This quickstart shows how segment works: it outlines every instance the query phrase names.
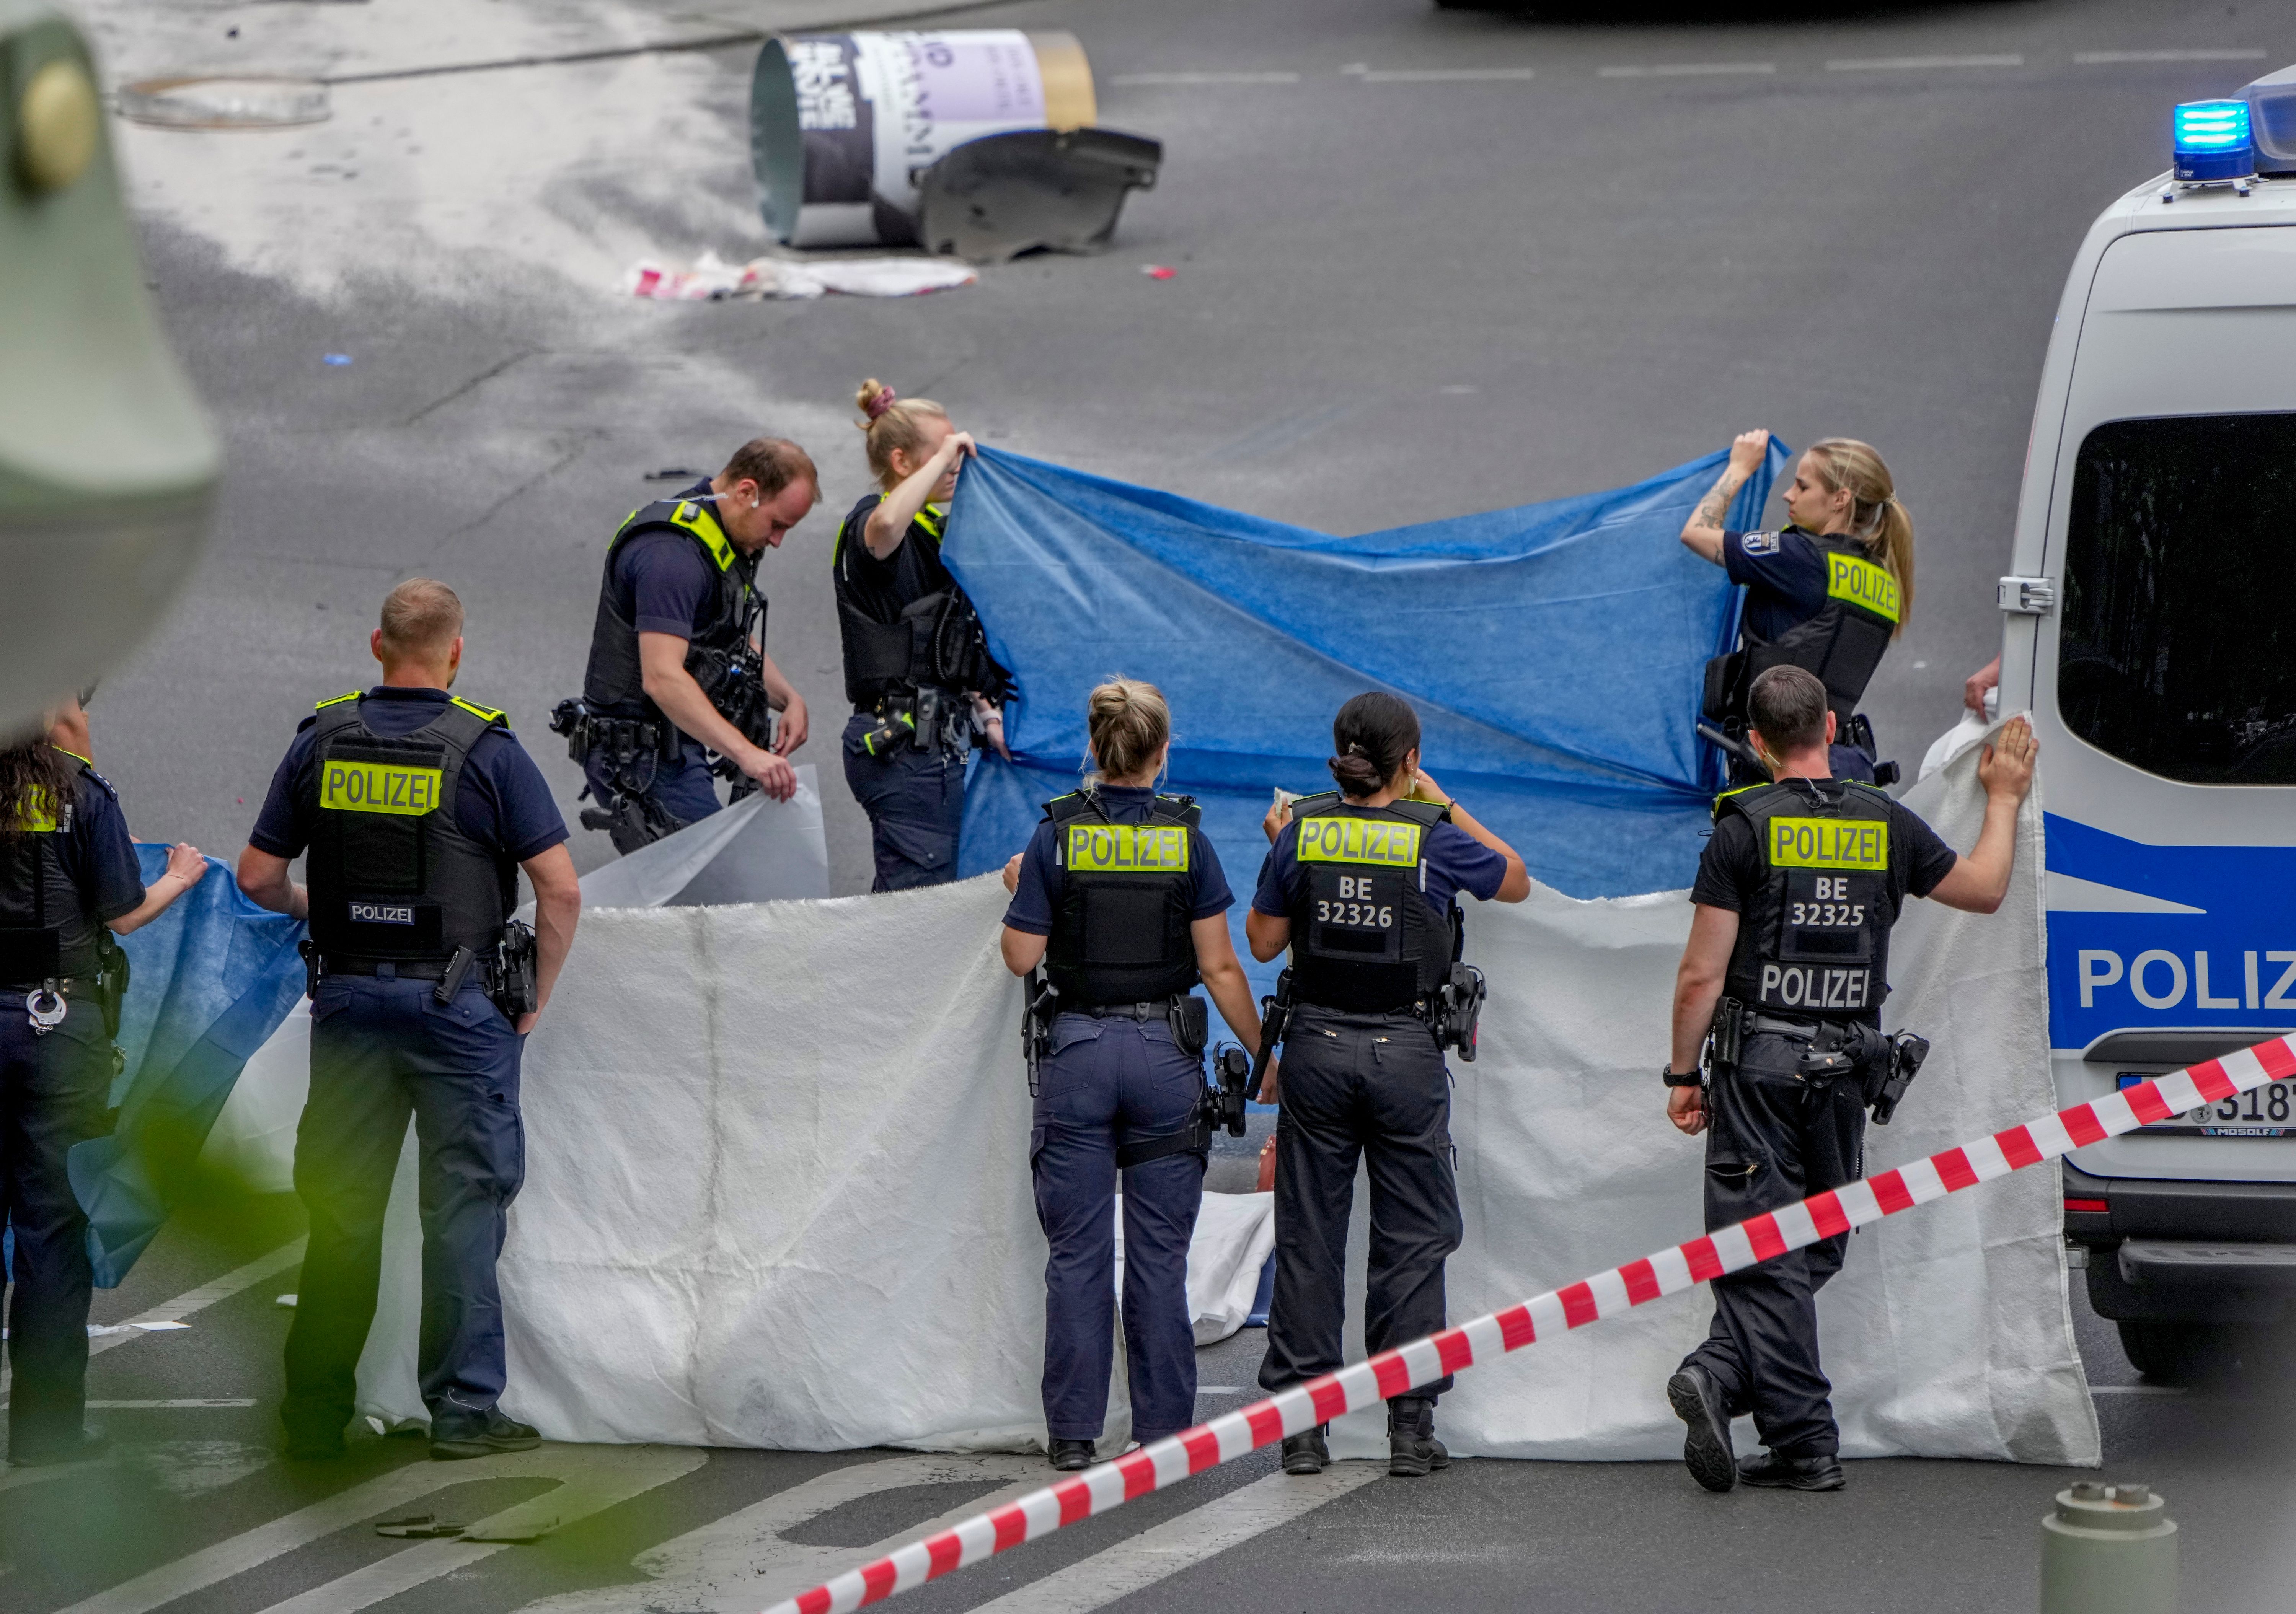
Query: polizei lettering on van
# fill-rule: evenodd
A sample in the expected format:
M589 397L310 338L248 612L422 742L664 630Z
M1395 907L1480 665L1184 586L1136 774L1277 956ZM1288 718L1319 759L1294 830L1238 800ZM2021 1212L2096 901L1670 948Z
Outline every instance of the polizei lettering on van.
M1766 963L1761 967L1758 1001L1764 1007L1794 1009L1807 1012L1861 1013L1873 1005L1871 969Z
M1297 856L1301 863L1353 863L1410 868L1420 860L1422 826L1415 823L1344 817L1310 817L1300 821Z
M320 805L322 809L409 815L426 815L439 805L442 774L439 768L410 767L381 763L330 760L324 766Z

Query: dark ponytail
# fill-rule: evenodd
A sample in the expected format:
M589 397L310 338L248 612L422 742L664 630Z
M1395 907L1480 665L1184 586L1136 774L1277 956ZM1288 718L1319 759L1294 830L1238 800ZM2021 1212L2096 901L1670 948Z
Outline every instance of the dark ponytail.
M1398 696L1382 692L1370 692L1349 700L1341 709L1333 723L1334 754L1327 765L1344 794L1356 798L1369 797L1383 788L1402 767L1408 754L1421 743L1421 725L1412 709Z

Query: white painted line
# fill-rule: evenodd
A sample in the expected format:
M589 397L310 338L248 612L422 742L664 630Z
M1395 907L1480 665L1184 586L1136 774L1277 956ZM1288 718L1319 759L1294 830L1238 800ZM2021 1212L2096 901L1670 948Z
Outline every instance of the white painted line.
M1767 61L1720 61L1639 65L1606 66L1598 70L1598 77L1607 78L1631 78L1775 74L1776 63Z
M261 1614L350 1614L476 1563L506 1548L505 1543L474 1543L443 1538L425 1540L262 1610Z
M114 1410L151 1410L251 1408L258 1404L254 1397L241 1398L112 1399L90 1399L84 1404L90 1409Z
M1200 1395L1229 1395L1243 1393L1243 1387L1219 1385L1199 1385L1197 1392Z
M1367 70L1353 74L1363 83L1411 83L1496 81L1513 82L1529 81L1534 76L1534 70L1528 68L1491 68L1488 69Z
M2079 65L2107 65L2174 62L2241 61L2267 60L2267 52L2260 48L2198 48L2155 50L2078 52L2072 60Z
M88 1348L91 1356L141 1337L141 1331L154 1323L175 1323L301 1262L306 1241L299 1235L295 1241L211 1282L160 1304L111 1327L111 1331L90 1339ZM12 1370L0 1370L0 1404L4 1404L4 1396L12 1377Z
M1185 1513L1128 1537L1097 1553L974 1608L972 1614L1087 1614L1302 1516L1385 1475L1382 1463L1342 1462L1313 1477L1272 1474L1226 1495L1212 1497Z
M1300 82L1300 73L1289 71L1259 72L1150 72L1114 76L1109 82L1115 86L1174 86L1286 85Z
M1964 69L1997 69L2022 67L2025 59L2020 54L1983 54L1976 55L1944 55L1838 59L1827 61L1826 67L1829 71L1889 71Z
M2178 1397L2187 1393L2183 1388L2146 1385L2120 1386L2099 1386L2092 1385L2089 1392L2094 1396L2117 1395Z

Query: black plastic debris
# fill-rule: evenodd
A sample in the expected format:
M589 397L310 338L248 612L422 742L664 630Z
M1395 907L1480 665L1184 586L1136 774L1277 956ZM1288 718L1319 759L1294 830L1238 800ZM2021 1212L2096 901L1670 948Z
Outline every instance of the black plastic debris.
M990 135L955 147L920 178L919 233L926 250L977 262L1003 262L1036 249L1092 254L1108 247L1127 193L1155 185L1163 150L1157 140L1095 127L1068 131L1025 130Z

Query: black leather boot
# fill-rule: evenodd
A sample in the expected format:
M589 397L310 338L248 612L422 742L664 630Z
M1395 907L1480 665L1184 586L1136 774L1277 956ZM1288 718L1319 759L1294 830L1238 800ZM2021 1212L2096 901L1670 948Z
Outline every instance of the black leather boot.
M1051 1466L1057 1471L1066 1472L1080 1471L1092 1466L1095 1459L1095 1443L1090 1440L1055 1438L1050 1441L1049 1458Z
M1669 1381L1666 1392L1672 1409L1688 1428L1683 1460L1695 1481L1711 1492L1726 1492L1734 1488L1740 1476L1733 1447L1730 1416L1720 1390L1704 1367L1693 1364L1683 1366Z
M1738 1479L1748 1486L1818 1492L1841 1490L1846 1486L1846 1476L1836 1456L1830 1454L1792 1458L1771 1451L1758 1458L1748 1458L1738 1464Z
M1285 1474L1305 1476L1321 1473L1331 1461L1326 1439L1327 1425L1320 1424L1300 1434L1287 1437L1282 1441L1282 1466Z
M1448 1467L1451 1460L1447 1449L1433 1435L1433 1402L1421 1397L1398 1397L1389 1403L1390 1472L1391 1477L1421 1477Z

